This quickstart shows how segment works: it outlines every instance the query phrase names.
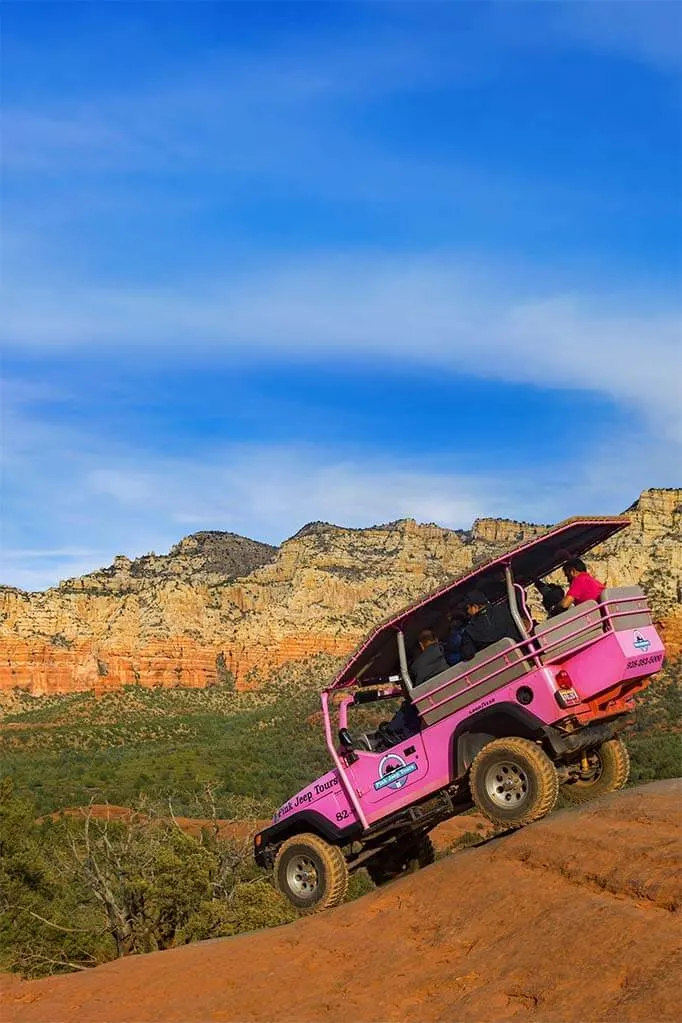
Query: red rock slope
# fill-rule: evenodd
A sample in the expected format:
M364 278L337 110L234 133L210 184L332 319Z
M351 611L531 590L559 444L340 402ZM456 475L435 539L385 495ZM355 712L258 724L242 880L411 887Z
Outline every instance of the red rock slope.
M679 782L659 782L600 800L581 809L562 812L507 837L452 856L339 909L281 928L235 939L225 939L116 962L85 973L32 982L12 982L6 990L2 1019L8 1023L57 1023L80 1020L96 1023L227 1021L277 1021L335 1023L339 1020L464 1023L510 1020L641 1023L677 1020L681 950L679 912L682 901Z

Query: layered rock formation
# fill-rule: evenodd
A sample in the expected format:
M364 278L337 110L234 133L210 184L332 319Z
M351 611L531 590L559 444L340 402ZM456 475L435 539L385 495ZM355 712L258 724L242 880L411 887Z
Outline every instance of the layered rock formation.
M0 690L23 689L35 694L60 693L88 689L106 690L132 684L155 686L257 685L283 664L323 653L340 656L350 651L376 622L469 567L543 531L548 527L503 520L477 520L470 531L456 531L406 520L367 529L347 529L323 523L311 523L277 549L227 532L198 533L184 539L165 556L150 555L133 561L120 555L110 567L37 594L1 587ZM632 526L592 553L588 561L611 586L640 581L648 590L656 615L663 621L670 648L680 650L682 640L682 490L646 490L628 512Z

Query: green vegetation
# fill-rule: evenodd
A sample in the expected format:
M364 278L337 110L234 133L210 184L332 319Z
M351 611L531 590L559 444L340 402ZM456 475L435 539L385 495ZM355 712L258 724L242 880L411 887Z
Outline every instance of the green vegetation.
M127 806L135 805L141 796L164 802L171 798L177 813L192 815L198 793L211 785L219 816L241 815L239 799L256 805L260 816L266 816L312 778L330 768L322 732L318 691L301 683L285 679L256 693L237 694L228 685L201 690L150 690L135 686L97 698L91 692L37 699L24 697L20 709L6 716L0 727L3 750L3 773L12 777L18 794L32 799L41 815L69 806L103 802ZM638 699L637 723L627 739L632 759L632 781L636 783L679 775L682 762L680 723L682 719L682 660L667 666ZM376 720L377 709L358 711L353 723ZM380 716L390 716L391 711L383 704Z
M682 773L682 657L667 665L654 681L639 697L635 728L626 738L631 758L630 784L641 784L658 779L679 777Z
M234 796L258 801L261 816L267 816L291 794L329 766L319 721L309 720L319 709L319 695L300 687L289 692L265 691L258 706L253 696L238 696L222 689L153 691L133 687L95 699L90 692L67 697L65 704L51 699L24 713L11 715L0 727L4 747L3 772L12 776L18 793L31 796L41 814L98 801L133 806L142 794L157 800L171 799L178 813L191 814L197 794L209 784L214 789L219 816L234 812Z
M8 778L0 787L0 971L14 970L31 977L84 968L124 955L164 949L196 940L235 934L287 922L297 915L254 866L248 841L220 840L215 822L208 824L197 838L184 833L172 818L164 817L147 804L127 819L116 821L99 818L88 808L76 816L36 822L32 804L17 797Z
M219 817L242 816L241 805L256 806L258 816L267 817L291 795L331 766L323 735L318 687L285 677L258 692L234 693L229 685L202 689L147 689L136 685L97 698L90 692L35 699L26 696L0 724L0 737L3 747L2 773L11 776L19 795L31 798L41 815L63 808L98 803L132 806L143 796L162 803L171 800L177 814L195 814L197 794L210 785ZM391 717L393 704L382 704L381 711L359 708L354 715L355 726L368 727L378 716ZM323 664L313 677L326 677Z
M288 797L330 767L323 736L318 690L288 677L256 693L235 693L228 677L225 685L203 690L149 690L136 686L97 698L91 693L35 699L16 693L13 710L0 724L3 752L2 773L8 776L0 791L0 970L16 970L31 976L84 967L122 955L283 923L295 915L253 864L249 843L219 840L215 818L250 819L267 816ZM682 766L682 660L669 665L639 698L635 726L626 737L632 760L631 784L678 776ZM87 808L100 803L137 808L131 819L106 821ZM208 819L208 825L198 838L182 833L171 814ZM366 727L392 712L385 704L357 711L353 726ZM363 871L352 877L351 898L371 887ZM82 813L55 819L35 819L66 807L84 807ZM455 844L463 849L481 837L468 831Z

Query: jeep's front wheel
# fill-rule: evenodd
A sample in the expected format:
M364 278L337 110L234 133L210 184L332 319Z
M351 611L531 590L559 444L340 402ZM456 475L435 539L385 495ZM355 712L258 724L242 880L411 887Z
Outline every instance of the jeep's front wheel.
M629 754L625 743L620 739L615 738L608 741L586 755L586 766L580 772L561 786L561 793L570 802L576 804L582 803L597 797L623 788L628 780L630 768Z
M311 913L330 908L342 902L346 895L348 884L348 868L341 849L328 843L315 834L305 833L291 837L282 844L275 859L274 878L276 886L295 908L302 912Z
M556 805L559 788L558 776L554 765L538 744L526 739L511 737L490 741L476 756L470 769L470 787L472 799L479 810L495 824L510 827L523 826L548 814Z

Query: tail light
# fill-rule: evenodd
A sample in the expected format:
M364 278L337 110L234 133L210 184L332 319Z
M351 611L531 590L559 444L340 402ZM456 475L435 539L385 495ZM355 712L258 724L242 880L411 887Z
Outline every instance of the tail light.
M558 687L555 693L555 697L560 707L567 708L579 704L581 700L573 685L572 679L566 670L562 669L557 672L555 679Z

